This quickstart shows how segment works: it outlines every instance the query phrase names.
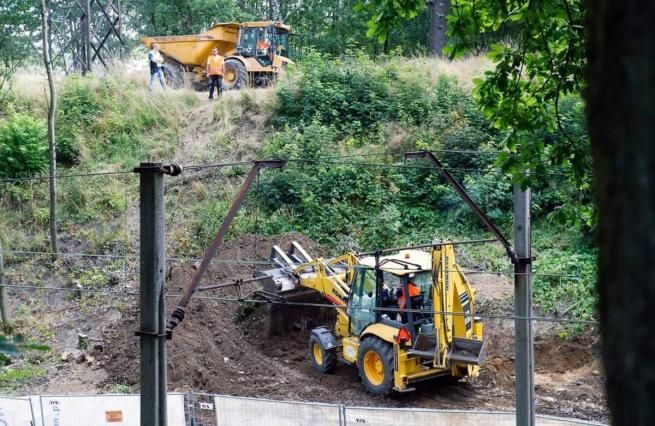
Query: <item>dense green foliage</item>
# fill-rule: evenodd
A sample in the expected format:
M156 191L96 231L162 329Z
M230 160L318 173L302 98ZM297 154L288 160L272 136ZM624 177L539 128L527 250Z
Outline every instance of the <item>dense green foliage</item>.
M231 0L135 1L131 0L121 4L130 18L127 22L131 29L140 34L163 35L193 34L207 30L213 24L220 22L247 21L267 19L282 21L292 27L295 35L292 37L293 53L300 55L304 49L312 48L325 53L338 54L343 52L345 48L359 48L375 54L383 49L379 43L366 37L367 25L370 16L368 12L354 9L358 0L277 0L273 1L247 0L236 2ZM406 53L416 53L425 51L428 22L428 14L421 11L413 26L396 26L390 30L386 50L398 49Z
M449 44L444 51L453 57L485 51L496 66L482 77L475 80L475 99L492 126L505 134L501 144L511 155L505 154L498 156L503 169L524 185L535 185L535 176L559 166L578 192L577 203L566 206L559 216L567 220L593 227L595 223L595 205L593 201L593 171L591 165L590 143L582 117L583 106L581 100L586 60L584 45L584 2L578 0L527 2L516 0L485 0L473 2L466 0L451 0L447 26ZM369 22L370 34L383 38L391 28L412 19L425 6L422 1L401 2L386 0L373 0L365 2L375 13ZM524 170L531 170L532 174L526 175Z
M478 221L447 184L423 163L412 163L420 168L396 168L401 152L416 149L431 149L447 165L485 212L509 234L511 228L512 194L511 176L495 161L507 135L494 127L476 107L474 99L462 90L455 79L443 75L435 81L399 71L397 62L374 63L364 57L333 61L317 55L306 59L290 80L278 88L276 110L273 120L280 131L268 140L262 151L263 157L283 157L292 160L286 170L267 173L262 176L261 191L267 195L260 203L260 229L270 233L298 231L338 249L354 248L367 250L401 244L426 242L436 238L462 239L481 236L485 233ZM590 319L596 303L593 289L595 256L589 249L590 235L584 221L577 221L568 215L568 205L579 203L580 193L570 178L571 170L564 168L553 171L540 168L533 173L536 263L535 296L539 306L546 312L565 313ZM584 122L580 103L573 98L562 101L562 115L567 130L584 138ZM481 265L490 265L497 270L509 270L500 250L496 255L474 256ZM563 136L554 131L545 135L555 144L562 142ZM502 161L511 161L515 156L509 149L501 149ZM573 235L558 235L571 229L577 230Z
M0 177L22 177L40 173L48 166L47 151L48 147L45 142L46 128L44 121L22 113L15 113L4 122L0 122Z

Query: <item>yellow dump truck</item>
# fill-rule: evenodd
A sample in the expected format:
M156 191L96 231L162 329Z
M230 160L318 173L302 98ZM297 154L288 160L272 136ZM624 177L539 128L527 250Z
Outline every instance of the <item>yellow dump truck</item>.
M286 65L293 62L289 59L289 36L291 28L279 22L266 21L231 23L218 23L205 32L195 35L144 37L140 40L147 48L151 48L153 43L158 43L166 62L164 69L165 76L173 86L180 86L186 79L198 88L206 86L207 82L205 73L206 63L212 48L216 47L225 60L225 71L223 82L223 89L236 89L246 87L262 87L271 84Z

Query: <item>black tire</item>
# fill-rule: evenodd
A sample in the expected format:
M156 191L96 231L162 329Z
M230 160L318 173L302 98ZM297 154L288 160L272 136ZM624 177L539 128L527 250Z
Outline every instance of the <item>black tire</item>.
M324 374L332 373L336 368L337 362L336 348L326 350L316 336L312 335L309 341L309 355L313 365L319 371Z
M238 89L248 87L248 73L245 66L241 61L234 59L229 59L224 62L225 73L224 73L222 85L224 90Z
M392 390L394 383L394 365L393 346L390 344L376 337L366 337L362 342L360 346L357 361L359 372L362 382L367 390L372 393L378 395L386 395ZM371 367L371 358L374 358L375 367Z

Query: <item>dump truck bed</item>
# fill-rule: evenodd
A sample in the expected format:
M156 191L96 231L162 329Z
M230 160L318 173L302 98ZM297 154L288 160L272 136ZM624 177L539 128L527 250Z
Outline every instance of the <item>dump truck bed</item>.
M203 66L210 55L212 48L216 47L221 55L225 56L233 50L236 45L240 25L236 23L224 23L216 25L206 32L196 35L145 37L141 38L142 43L148 48L151 48L153 43L159 43L162 54L184 65L191 66Z

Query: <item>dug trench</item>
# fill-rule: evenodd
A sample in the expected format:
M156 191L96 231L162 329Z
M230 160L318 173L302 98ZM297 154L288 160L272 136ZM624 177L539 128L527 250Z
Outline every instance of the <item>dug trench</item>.
M447 379L439 379L418 383L414 392L383 397L371 395L364 390L355 367L341 364L334 374L324 375L314 369L308 356L308 341L311 328L317 325L317 317L329 322L332 313L327 308L303 307L306 312L290 312L294 328L283 335L267 336L267 306L218 301L210 298L235 296L234 290L224 290L204 293L192 302L187 318L175 331L169 346L169 390L194 391L263 398L391 407L491 410L512 410L514 394L513 321L498 319L485 321L485 335L488 340L488 357L477 379L455 381ZM536 328L536 400L538 413L602 421L608 420L603 388L603 376L600 369L598 341L592 330L568 339L560 337L560 330L552 325L537 323ZM134 386L138 384L138 346L134 336L138 315L135 305L125 315L124 327L104 331L108 342L106 366L108 383L123 383ZM287 235L274 238L249 235L227 243L220 256L227 259L267 258L272 244L286 245L292 240L297 240L314 256L326 254L318 245L299 235ZM507 300L514 288L508 278L489 274L471 274L469 279L477 290L479 313L509 313L512 309ZM256 269L251 265L219 264L210 266L205 282L218 282L234 278L251 276ZM169 270L168 292L179 294L189 283L195 272L195 265L178 265ZM170 297L168 301L170 311L177 299Z

